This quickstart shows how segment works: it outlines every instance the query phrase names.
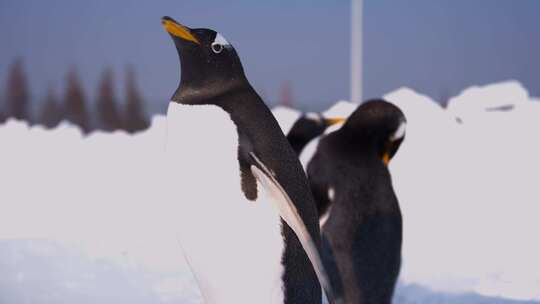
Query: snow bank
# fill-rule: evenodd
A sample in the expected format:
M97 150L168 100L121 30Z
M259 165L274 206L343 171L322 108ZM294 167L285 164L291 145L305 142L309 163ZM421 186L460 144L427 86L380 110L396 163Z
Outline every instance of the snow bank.
M406 139L390 165L396 192L399 198L404 218L404 238L402 280L405 284L416 283L437 290L456 292L474 291L485 295L540 300L540 243L538 239L540 207L540 193L537 189L540 172L540 145L537 134L540 129L540 105L516 82L470 88L451 100L447 111L427 97L404 87L383 97L400 107L408 119ZM200 295L184 261L174 233L161 219L171 217L160 204L168 199L164 191L163 152L167 132L165 118L157 115L149 130L130 136L122 132L110 134L95 133L85 138L75 127L64 124L52 131L11 120L0 128L0 184L2 188L0 223L0 250L3 271L0 277L0 303L6 290L11 292L11 299L20 299L13 294L15 286L22 292L31 286L32 268L8 268L14 265L32 265L38 255L50 256L51 249L47 247L28 248L28 242L20 239L46 239L77 254L58 253L62 260L83 261L72 268L100 279L100 273L87 270L108 261L109 272L142 278L157 303L200 303ZM64 280L36 295L36 299L45 299L46 292L55 286L72 286L70 292L89 290L81 282L91 280L76 275L55 277L53 270L51 276L40 281ZM285 133L300 114L295 109L278 108L273 111ZM323 114L328 117L348 116L357 105L341 102ZM46 301L33 299L33 303L51 303Z
M528 94L515 82L465 90L461 95L451 100L448 112L424 97L404 88L384 96L403 110L409 122L405 141L390 167L396 192L400 200L404 219L404 258L402 277L404 281L419 283L438 289L454 291L476 291L482 294L523 299L540 298L540 243L533 240L540 229L540 223L537 219L540 212L540 193L534 188L540 173L540 160L534 156L540 152L540 143L534 139L538 131L538 111L535 116L528 113L539 106L528 99ZM511 104L513 109L500 112L484 110Z
M518 299L540 299L540 242L534 241L540 229L540 195L535 186L540 177L540 140L537 135L540 130L540 105L517 81L470 88L451 99L447 111L428 97L404 87L382 97L399 107L407 118L406 139L390 164L394 187L400 202L404 220L403 265L400 278L406 283L416 283L446 292L462 292L473 291L484 295L507 297ZM357 105L340 101L326 112L348 116ZM300 159L305 167L316 149L318 138L306 145Z
M40 284L55 289L54 294L59 293L68 298L87 298L88 286L104 277L83 281L79 273L91 268L97 271L107 260L108 274L119 277L130 276L135 272L145 273L142 279L148 292L162 303L171 297L175 301L182 298L182 303L200 303L200 295L184 260L175 235L163 218L169 218L161 204L166 201L166 194L163 190L164 177L161 163L165 143L166 129L166 117L158 116L153 119L151 128L134 136L121 132L110 134L95 132L84 138L76 127L64 123L51 132L39 127L29 128L25 123L11 120L0 128L0 140L2 147L0 161L0 184L2 188L0 207L0 239L11 240L16 244L22 239L51 240L53 247L76 252L80 255L69 255L62 251L50 257L57 260L78 261L67 275L62 267L48 268L51 282L46 279ZM26 266L9 273L2 271L4 289L10 278L18 282L19 289L25 293L33 289L32 303L52 303L63 298L59 296L51 297L48 288L36 288L34 277L44 277ZM14 261L25 260L31 265L42 263L22 242L20 246L11 245ZM113 290L100 289L104 294L99 303L116 298L124 299L123 291L130 286L121 286ZM21 294L12 294L9 302L21 298ZM6 294L0 289L0 303ZM183 283L172 289L173 281ZM66 289L65 285L75 285Z
M472 123L477 122L481 122L490 117L489 112L494 113L499 113L511 111L515 108L530 102L530 98L528 93L524 87L517 81L509 81L495 84L493 84L481 87L477 86L472 87L465 90L458 96L451 98L448 103L448 112L461 120L466 120Z

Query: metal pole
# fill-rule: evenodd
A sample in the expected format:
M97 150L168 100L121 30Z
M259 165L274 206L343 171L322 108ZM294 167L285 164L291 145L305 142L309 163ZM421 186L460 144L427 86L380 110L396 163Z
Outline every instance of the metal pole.
M350 94L350 101L356 103L361 103L363 96L363 86L362 63L362 59L363 55L362 50L362 42L363 30L362 26L363 4L363 0L351 0L351 52L350 56L351 61Z

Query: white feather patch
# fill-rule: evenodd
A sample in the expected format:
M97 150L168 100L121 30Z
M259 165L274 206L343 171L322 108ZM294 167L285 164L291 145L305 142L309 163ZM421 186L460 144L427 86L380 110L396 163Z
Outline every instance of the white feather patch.
M405 121L402 121L399 126L397 130L394 132L390 138L391 141L394 141L402 139L404 137L406 130L406 125L407 125Z
M328 198L331 202L333 201L335 196L335 192L334 188L330 187L328 189Z
M307 168L311 160L315 154L318 148L318 147L321 137L316 137L308 143L302 151L299 157L299 158L304 169L305 170L307 170Z
M325 225L329 218L331 213L332 207L333 206L332 204L327 208L326 212L323 213L319 220L319 224L321 228Z
M229 42L219 33L217 33L217 34L213 43L213 44L216 43L220 44L225 47L229 46L229 47L231 46Z
M206 304L229 303L251 303L282 304L284 299L282 278L284 270L282 259L284 248L280 216L267 196L260 194L255 202L247 200L241 189L238 158L238 136L237 129L229 114L219 107L212 105L182 105L171 101L168 111L168 136L167 151L168 189L171 200L167 207L167 222L171 222L171 229L177 233L184 252L197 280Z

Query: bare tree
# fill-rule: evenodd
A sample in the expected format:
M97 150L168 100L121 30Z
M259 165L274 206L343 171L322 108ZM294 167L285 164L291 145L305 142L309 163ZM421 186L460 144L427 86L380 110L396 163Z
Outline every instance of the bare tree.
M64 116L66 120L80 127L84 134L91 132L91 127L88 112L86 105L86 99L82 87L78 78L76 70L73 67L68 73L66 78L67 82L66 91L64 97Z
M124 126L127 132L132 133L146 129L149 127L149 122L146 117L145 112L143 99L137 87L136 80L135 70L132 66L128 66L126 70L126 103L124 115Z
M97 103L97 107L98 129L106 131L114 131L122 128L123 123L118 111L114 90L113 75L111 68L108 68L103 72L99 87Z
M4 103L3 96L4 95L0 94L0 124L1 124L5 122L7 118L4 112Z
M23 60L17 57L11 65L8 73L6 93L6 105L5 114L8 118L11 117L21 120L29 120L28 106L29 96L27 80L23 66Z
M45 100L42 106L40 111L39 122L44 126L49 129L54 128L60 123L63 117L63 113L62 108L58 100L57 96L52 87L49 87Z

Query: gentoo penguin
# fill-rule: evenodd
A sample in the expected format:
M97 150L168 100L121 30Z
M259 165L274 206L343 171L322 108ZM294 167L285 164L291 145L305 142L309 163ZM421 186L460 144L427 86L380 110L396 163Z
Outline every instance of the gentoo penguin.
M165 16L161 22L175 43L181 61L181 81L169 105L167 114L168 126L167 153L173 189L182 195L171 203L177 207L179 241L196 278L206 303L321 303L321 284L331 302L337 303L339 299L334 299L319 253L320 239L317 210L305 175L297 158L268 108L246 79L241 62L234 48L221 34L209 29L191 29Z
M307 166L307 173L313 193L318 205L324 244L323 258L338 295L342 296L346 303L373 303L382 304L391 303L392 295L400 269L402 236L402 218L398 202L392 186L391 178L387 165L396 152L404 138L406 122L404 115L396 106L382 100L372 100L364 103L355 110L340 129L322 137L319 142L316 152Z
M287 135L287 139L297 154L300 155L304 147L313 139L323 134L328 127L332 125L344 121L340 118L326 118L318 113L309 112L299 117L293 125Z

